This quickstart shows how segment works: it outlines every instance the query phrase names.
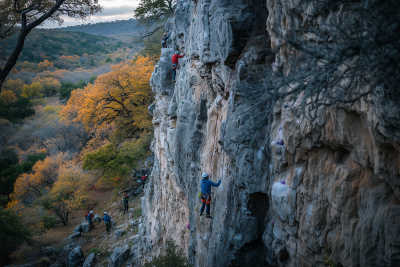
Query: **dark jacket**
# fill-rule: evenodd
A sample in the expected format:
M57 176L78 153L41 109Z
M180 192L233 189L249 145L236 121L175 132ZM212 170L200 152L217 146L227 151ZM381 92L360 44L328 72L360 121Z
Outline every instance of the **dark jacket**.
M170 33L166 36L162 37L163 42L164 41L167 41L171 33Z
M91 221L93 216L91 213L89 213L86 219L88 220L86 221Z
M103 216L103 221L107 223L107 222L111 221L111 217L106 214L106 215Z
M203 178L201 182L201 192L204 193L209 193L210 195L211 191L211 186L216 187L218 187L220 185L221 181L220 179L218 183L215 183L208 179Z

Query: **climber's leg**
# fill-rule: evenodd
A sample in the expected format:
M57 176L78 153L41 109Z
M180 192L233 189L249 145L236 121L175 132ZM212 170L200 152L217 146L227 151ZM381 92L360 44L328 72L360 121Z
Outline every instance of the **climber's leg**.
M206 213L208 217L210 214L210 203L209 201L206 205Z
M176 75L176 69L173 69L173 81L175 81Z
M202 206L200 212L200 216L203 215L206 204L205 200L204 202L202 198Z

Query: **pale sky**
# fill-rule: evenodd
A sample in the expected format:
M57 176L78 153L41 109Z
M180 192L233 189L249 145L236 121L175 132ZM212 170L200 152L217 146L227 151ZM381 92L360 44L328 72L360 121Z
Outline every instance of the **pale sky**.
M134 12L133 11L139 3L139 0L99 0L99 2L103 7L103 11L91 17L90 16L90 21L76 21L68 17L64 17L64 22L62 25L62 27L82 24L93 23L108 21L123 20L127 20L133 17ZM46 22L41 28L57 28L59 27L57 23Z

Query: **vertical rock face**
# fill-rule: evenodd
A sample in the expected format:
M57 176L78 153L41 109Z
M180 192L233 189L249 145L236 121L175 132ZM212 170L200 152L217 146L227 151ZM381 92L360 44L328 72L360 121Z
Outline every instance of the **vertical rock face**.
M310 21L313 10L312 1L288 1L284 0L250 1L207 0L187 1L179 0L172 23L174 31L168 48L162 50L161 58L153 73L151 84L156 94L155 102L149 109L152 113L155 132L152 148L155 155L154 167L142 201L143 216L139 224L141 239L137 251L143 260L163 252L165 241L171 238L186 251L191 262L199 266L321 266L328 249L332 260L345 266L400 266L400 108L383 94L371 94L354 103L340 106L321 108L313 121L307 120L300 110L301 95L290 97L281 102L272 103L268 113L257 104L261 100L250 97L246 85L272 76L271 63L276 62L274 69L284 69L291 48L284 47L274 54L272 48L279 44L282 36L298 31L305 22L313 29L323 28L328 18L344 19L351 14L351 10L342 9ZM221 185L213 189L211 206L212 220L199 216L200 204L196 198L200 189L201 175L203 171L211 173L213 182L223 179ZM177 50L187 54L181 60L175 85L172 81L171 56ZM312 41L313 37L303 33L302 38Z

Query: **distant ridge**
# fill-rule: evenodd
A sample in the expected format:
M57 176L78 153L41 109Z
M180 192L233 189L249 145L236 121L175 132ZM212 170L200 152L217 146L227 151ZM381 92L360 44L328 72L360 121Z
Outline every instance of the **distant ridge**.
M130 19L128 20L119 20L107 22L91 23L80 25L63 27L61 28L55 28L63 31L80 32L88 33L88 34L104 36L109 37L129 37L133 36L137 34L137 30L136 25L137 23L135 19Z

